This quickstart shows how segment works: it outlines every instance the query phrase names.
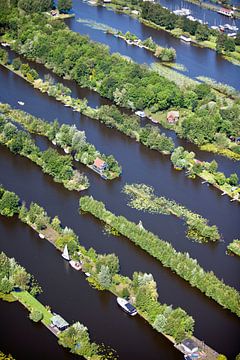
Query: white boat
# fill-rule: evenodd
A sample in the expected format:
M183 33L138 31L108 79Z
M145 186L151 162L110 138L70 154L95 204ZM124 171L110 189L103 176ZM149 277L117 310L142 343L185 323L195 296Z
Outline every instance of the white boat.
M23 101L18 101L18 104L22 106L25 104Z
M69 261L70 259L68 251L68 249L67 245L65 245L64 250L62 254L62 256L65 260Z
M132 316L135 316L137 313L137 311L135 307L126 300L123 298L117 297L117 302L120 307L127 313Z
M81 270L82 266L80 262L78 261L71 260L69 263L74 269L78 271Z
M188 16L192 13L191 12L189 9L183 8L182 9L176 10L173 11L174 14L180 16Z
M189 43L191 42L191 38L189 37L187 37L183 35L181 35L180 38L182 40Z
M135 114L140 117L142 118L146 116L144 112L145 111L135 111Z
M44 239L45 238L43 234L39 233L39 237L42 239Z

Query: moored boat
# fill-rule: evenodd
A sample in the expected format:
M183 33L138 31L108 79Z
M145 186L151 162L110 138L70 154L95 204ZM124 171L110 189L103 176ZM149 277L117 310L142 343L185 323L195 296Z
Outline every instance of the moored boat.
M18 104L22 106L24 105L24 102L22 101L18 101Z
M65 260L69 261L70 259L68 251L68 249L67 245L65 245L64 250L62 254L62 256Z
M117 297L117 302L120 307L127 313L132 316L135 316L137 313L137 311L135 307L126 300L123 298Z
M78 271L81 270L82 266L80 262L78 261L71 260L69 263L74 269Z

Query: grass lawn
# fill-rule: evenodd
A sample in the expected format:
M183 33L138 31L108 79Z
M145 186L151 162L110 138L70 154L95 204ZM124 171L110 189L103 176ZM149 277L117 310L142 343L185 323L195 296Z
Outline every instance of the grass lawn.
M43 316L42 322L46 325L50 325L51 321L52 320L50 320L52 316L51 312L46 309L45 306L44 306L28 292L26 291L23 291L19 292L12 292L12 295L21 303L31 312L33 309L38 311L42 312Z

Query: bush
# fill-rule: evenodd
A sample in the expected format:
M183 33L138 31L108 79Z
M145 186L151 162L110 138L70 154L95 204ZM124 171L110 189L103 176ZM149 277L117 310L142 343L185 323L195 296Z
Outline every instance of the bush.
M30 314L29 313L29 317L32 321L37 322L41 321L43 318L43 313L40 311L36 310L32 310Z

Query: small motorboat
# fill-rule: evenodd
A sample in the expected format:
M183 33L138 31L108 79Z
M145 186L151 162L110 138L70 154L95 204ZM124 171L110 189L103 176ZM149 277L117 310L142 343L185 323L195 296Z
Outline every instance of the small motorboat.
M137 313L137 311L135 307L126 300L123 298L117 297L117 302L120 307L127 313L132 316L135 316Z
M78 271L81 270L82 266L80 262L78 261L71 260L69 263L74 269Z
M18 101L18 104L22 106L25 104L23 101Z

